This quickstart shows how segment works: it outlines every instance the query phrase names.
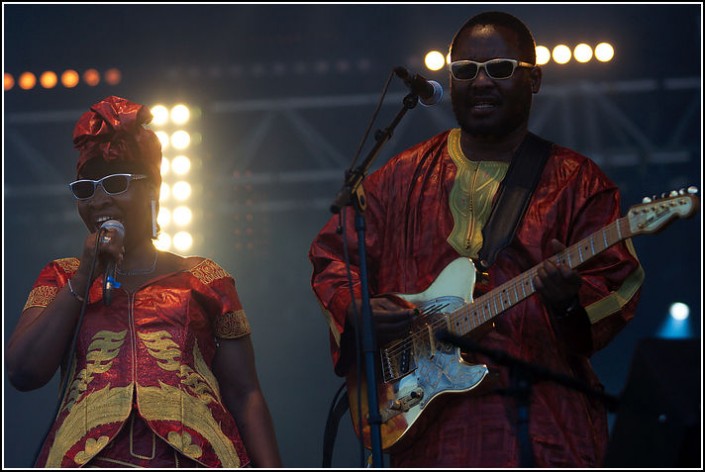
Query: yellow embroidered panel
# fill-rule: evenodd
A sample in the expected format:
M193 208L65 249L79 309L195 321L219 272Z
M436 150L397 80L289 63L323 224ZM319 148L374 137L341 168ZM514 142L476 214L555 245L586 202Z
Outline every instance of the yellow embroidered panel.
M215 321L215 333L216 337L224 339L235 339L250 334L251 330L248 320L243 309L234 312L230 312L218 317Z
M167 371L178 371L182 383L198 398L207 404L220 401L218 383L206 363L196 343L194 347L194 362L196 366L196 371L186 364L181 363L178 359L181 355L180 347L172 339L171 335L166 331L157 331L152 333L142 332L137 333L151 356L158 360L158 366Z
M493 198L509 167L509 163L494 161L471 161L463 153L460 143L460 129L454 129L449 133L448 142L448 148L449 154L457 168L457 172L454 184L449 197L449 204L454 220L454 227L447 240L452 247L462 256L475 258L483 245L482 229L489 217L492 207Z
M205 259L189 270L191 273L205 285L208 285L214 281L226 277L230 277L230 274L215 262L209 259Z
M80 441L85 441L84 451L75 457L78 465L83 465L98 453L108 442L101 436L92 438L86 435L89 431L98 426L116 422L124 422L129 416L131 410L133 391L133 383L125 387L110 388L109 386L88 395L75 404L60 426L56 433L55 440L49 452L46 464L46 468L58 468L66 454L73 445Z
M177 421L198 432L212 446L214 451L224 468L240 467L240 460L232 442L222 430L220 425L213 416L208 406L198 399L177 388L160 382L160 387L153 387L137 386L137 393L139 400L140 412L147 421L159 420L164 421ZM171 445L192 459L198 460L202 452L200 448L192 444L190 435L170 435L167 439Z
M114 332L103 330L96 333L92 339L86 355L86 367L79 372L75 377L67 394L62 410L70 410L80 395L88 389L88 385L92 382L96 373L101 374L107 372L112 366L112 361L117 357L124 342L127 331Z

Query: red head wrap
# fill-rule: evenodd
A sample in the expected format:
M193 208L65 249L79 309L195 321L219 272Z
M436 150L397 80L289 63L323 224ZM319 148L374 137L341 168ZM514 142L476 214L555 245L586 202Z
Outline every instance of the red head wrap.
M79 150L80 154L77 165L77 174L80 174L82 168L91 159L100 158L109 163L123 161L134 162L145 171L155 184L159 185L161 181L161 144L155 133L143 126L152 120L152 115L147 107L116 96L110 96L93 105L88 112L84 113L78 121L74 129L73 136L74 147Z

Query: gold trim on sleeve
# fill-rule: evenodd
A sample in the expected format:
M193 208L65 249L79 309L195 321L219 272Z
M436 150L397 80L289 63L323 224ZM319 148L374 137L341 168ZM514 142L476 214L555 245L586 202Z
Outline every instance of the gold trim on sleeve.
M215 336L222 339L234 339L242 337L251 333L249 322L245 314L244 310L237 310L237 311L227 313L217 317L215 321Z
M622 307L628 303L642 285L645 277L645 273L643 268L640 264L627 278L618 290L598 301L593 303L586 308L587 313L592 324L596 323L608 316L619 311ZM631 239L627 239L625 242L630 253L636 258L636 254Z
M22 310L23 311L31 307L38 307L45 308L56 296L59 290L57 287L45 286L40 286L32 289Z

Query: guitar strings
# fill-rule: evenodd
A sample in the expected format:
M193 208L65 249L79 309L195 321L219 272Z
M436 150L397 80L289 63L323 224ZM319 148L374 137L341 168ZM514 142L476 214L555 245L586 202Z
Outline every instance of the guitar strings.
M428 327L435 333L435 330L446 325L446 317L451 320L464 314L469 315L474 320L470 320L471 330L492 319L496 314L492 315L492 307L488 304L486 310L490 312L491 316L482 315L485 319L479 322L479 318L478 313L483 312L482 305L484 305L484 296L477 299L477 300L439 318L437 317L426 321L425 318L429 315L436 314L437 310L433 312L426 312L422 313L421 318L417 323L420 327L413 331L405 340L398 343L385 350L387 357L392 358L400 355L405 351L412 348L416 344L415 341L419 341L425 344L428 339ZM488 297L487 300L491 301L508 290L514 290L516 300L515 304L532 294L534 290L533 284L529 284L531 292L522 297L517 290L517 288L524 285L527 279L530 281L536 273L538 266L535 266L524 274L521 280L507 283L498 287L496 295ZM477 305L480 308L476 311L471 308ZM514 305L509 302L509 306Z
M465 312L477 321L478 313L483 311L482 306L484 302L484 295L475 301L439 318L422 323L416 323L421 326L413 332L404 340L383 350L388 359L393 360L408 350L413 348L417 341L430 346L430 341L428 337L428 327L435 335L435 330L446 324L446 319L452 320ZM561 262L567 260L571 266L574 259L582 259L580 248L584 245L591 247L592 257L602 252L614 244L627 237L621 234L629 231L621 230L619 226L625 218L620 218L604 228L601 232L603 245L596 250L595 245L595 237L599 232L585 238L574 245L548 259ZM493 291L498 293L488 297L488 302L493 300L495 307L497 296L503 309L492 315L492 306L488 303L486 307L491 316L476 324L471 320L471 328L468 332L493 318L505 310L501 295L509 290L514 290L516 300L514 304L518 303L534 293L535 289L531 281L536 274L541 264L537 264L529 270L515 282L511 281L499 286ZM422 319L432 314L437 314L435 312L422 313ZM524 290L528 278L529 294ZM479 311L470 309L476 305L480 306ZM519 296L518 287L522 288L523 296ZM513 305L507 296L509 308ZM580 263L587 261L583 259Z

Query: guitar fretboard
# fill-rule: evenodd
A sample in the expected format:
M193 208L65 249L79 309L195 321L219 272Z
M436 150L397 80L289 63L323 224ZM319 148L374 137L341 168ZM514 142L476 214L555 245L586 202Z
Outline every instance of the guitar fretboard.
M493 290L448 315L450 332L461 336L486 323L501 313L525 299L536 292L533 281L542 262L517 277L499 286ZM548 259L557 264L565 264L572 268L576 268L613 245L632 236L629 226L628 219L624 217L615 221L601 230L582 240Z

